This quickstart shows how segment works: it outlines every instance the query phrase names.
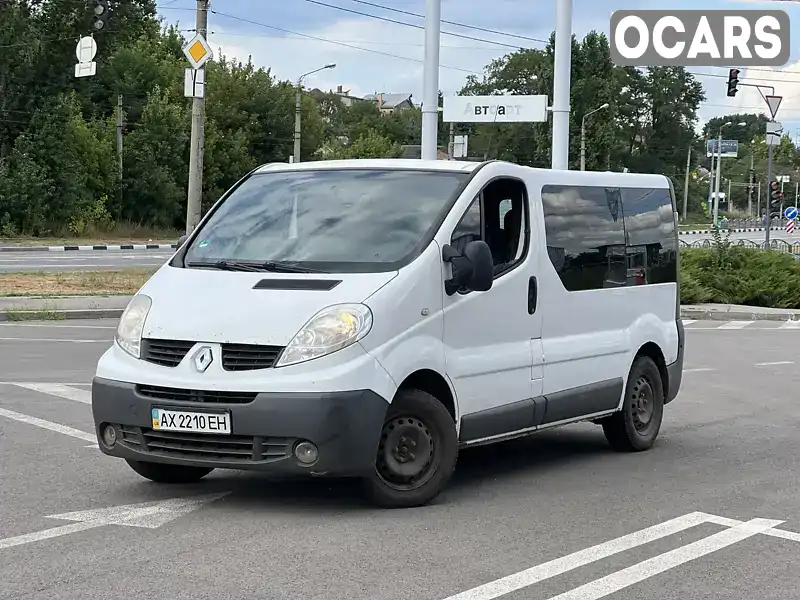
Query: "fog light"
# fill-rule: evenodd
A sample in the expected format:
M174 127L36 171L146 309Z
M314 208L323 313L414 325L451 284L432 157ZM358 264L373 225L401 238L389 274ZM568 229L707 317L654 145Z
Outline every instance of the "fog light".
M312 464L318 459L319 453L317 447L312 443L308 441L304 441L296 445L294 452L297 459L302 463L308 465Z
M103 430L102 434L103 440L106 446L111 447L116 443L116 431L112 425L106 425Z

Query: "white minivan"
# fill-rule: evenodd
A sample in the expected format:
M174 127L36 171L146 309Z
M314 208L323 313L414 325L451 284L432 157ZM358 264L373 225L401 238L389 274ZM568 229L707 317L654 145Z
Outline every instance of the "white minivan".
M658 175L536 169L498 161L352 160L264 165L245 176L214 205L168 263L161 267L133 298L121 318L113 346L100 358L92 390L93 413L101 452L124 459L141 476L162 483L194 482L217 468L257 470L285 475L359 477L372 501L383 507L413 507L430 501L448 484L461 448L506 440L547 428L587 420L601 425L608 441L616 450L639 451L652 447L662 423L664 406L676 397L683 377L684 334L679 311L679 249L674 194L669 178Z

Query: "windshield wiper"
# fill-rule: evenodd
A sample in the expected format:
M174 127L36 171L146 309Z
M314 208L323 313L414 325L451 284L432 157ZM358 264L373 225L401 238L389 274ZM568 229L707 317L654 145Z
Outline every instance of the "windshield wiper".
M221 260L214 262L191 262L186 265L190 267L213 268L223 270L261 272L264 270L256 266L234 261L227 261Z
M320 271L290 264L271 261L267 261L258 265L267 271L291 273L311 273L320 272Z
M313 273L319 271L285 263L270 261L259 263L253 262L229 261L222 260L214 262L191 262L186 265L190 267L214 268L223 270L257 272L273 272L296 273Z

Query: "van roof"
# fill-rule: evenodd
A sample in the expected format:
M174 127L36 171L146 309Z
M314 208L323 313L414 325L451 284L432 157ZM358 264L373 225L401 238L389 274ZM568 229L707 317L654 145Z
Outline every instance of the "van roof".
M554 173L551 169L522 166L504 161L493 160L482 162L449 160L389 159L348 159L344 160L313 161L296 163L272 163L263 165L255 170L255 173L303 171L333 169L400 169L471 173L486 162L503 163L540 173L549 172L553 177ZM669 184L668 178L661 174L635 173L627 173L608 171L582 171L571 170L554 172L568 177L571 184L580 185L610 185L610 180L615 182L620 178L624 178L628 185L661 187Z
M295 171L329 169L362 169L366 168L383 169L392 169L433 170L470 173L482 164L478 162L410 159L349 159L345 160L314 161L294 163L272 163L261 166L254 172L258 173L282 171Z

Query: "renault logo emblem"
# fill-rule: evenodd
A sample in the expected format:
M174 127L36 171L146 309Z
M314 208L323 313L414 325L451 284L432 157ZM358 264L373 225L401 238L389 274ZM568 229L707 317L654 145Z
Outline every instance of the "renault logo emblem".
M213 360L213 356L211 348L208 346L203 346L195 355L194 360L194 364L196 368L199 372L203 372L207 370Z

